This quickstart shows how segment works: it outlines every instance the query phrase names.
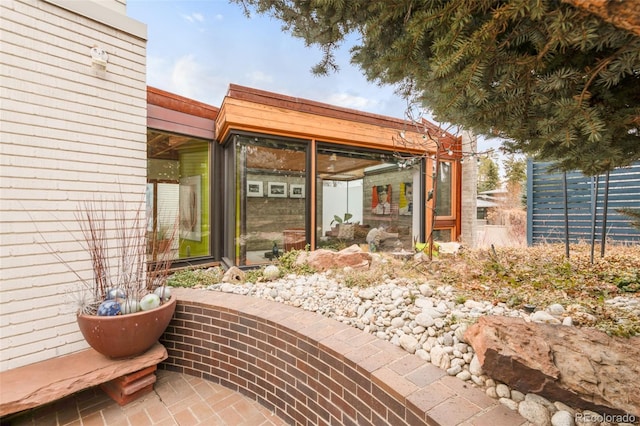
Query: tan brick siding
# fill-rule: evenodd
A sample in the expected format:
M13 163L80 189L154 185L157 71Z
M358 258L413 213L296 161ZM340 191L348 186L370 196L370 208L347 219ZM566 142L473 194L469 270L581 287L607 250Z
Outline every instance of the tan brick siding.
M75 323L75 307L70 289L76 289L78 279L50 253L44 240L86 279L91 279L91 271L86 252L76 240L79 236L73 213L81 201L122 195L133 206L142 201L146 179L146 39L140 35L122 31L101 22L104 15L134 28L142 26L123 15L125 2L120 0L89 2L83 4L84 16L66 9L42 0L10 0L0 2L0 32L2 39L0 54L0 279L0 372L74 351L87 347ZM109 57L106 72L92 68L90 50L96 44L108 52Z

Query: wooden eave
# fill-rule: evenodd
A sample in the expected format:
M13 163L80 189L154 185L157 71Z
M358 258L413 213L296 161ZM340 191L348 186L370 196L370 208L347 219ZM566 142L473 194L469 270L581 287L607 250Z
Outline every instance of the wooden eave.
M147 128L209 139L215 139L215 121L219 113L219 108L152 87L147 86Z
M171 110L199 117L214 120L216 119L220 108L197 101L168 92L147 85L147 103L151 105L156 105Z
M231 84L221 107L216 122L216 139L223 143L232 130L237 130L271 134L289 137L315 140L361 147L400 150L419 153L426 148L430 151L435 151L436 144L425 140L422 133L415 131L415 125L407 121L395 118L358 111L313 101L240 86ZM401 146L397 143L402 132L406 140L415 141L413 147L406 145ZM448 139L451 144L459 139L445 132L446 136L439 139Z

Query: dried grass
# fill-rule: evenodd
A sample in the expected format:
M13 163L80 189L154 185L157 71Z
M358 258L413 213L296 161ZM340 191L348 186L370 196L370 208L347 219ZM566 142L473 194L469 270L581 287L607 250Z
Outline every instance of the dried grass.
M640 245L628 246L609 245L605 258L596 257L591 264L591 247L587 244L571 245L570 250L570 259L566 259L564 244L545 244L523 248L494 248L466 251L455 257L446 257L439 260L437 267L432 268L433 274L441 282L452 285L462 299L488 300L495 304L504 303L511 307L521 308L526 304L542 309L554 303L562 304L578 326L593 326L617 335L640 335L640 318L637 314L639 306L633 311L620 309L604 301L619 296L639 298L640 294Z
M171 248L176 233L177 225L164 239L169 243L162 245L163 249L158 251L159 244L154 241L149 241L143 201L138 203L132 211L123 200L114 200L85 201L79 205L76 217L83 237L78 240L90 255L93 273L93 281L87 281L58 252L54 251L45 243L53 255L71 271L75 274L80 283L79 296L79 311L91 315L95 314L100 303L105 300L110 289L122 289L128 298L139 300L145 295L160 287L164 287L170 272L173 258ZM154 251L150 257L157 261L149 262L147 252L147 247L153 247Z

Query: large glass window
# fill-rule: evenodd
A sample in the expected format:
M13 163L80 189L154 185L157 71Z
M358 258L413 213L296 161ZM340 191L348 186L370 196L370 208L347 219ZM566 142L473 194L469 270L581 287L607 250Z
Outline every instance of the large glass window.
M285 251L293 249L304 249L307 243L306 232L306 152L308 143L283 140L265 137L235 136L235 162L236 178L234 184L236 191L235 204L236 208L234 242L236 265L253 265L268 262Z
M452 216L452 171L451 162L445 161L440 161L438 164L438 169L435 177L436 181L436 212L438 217L447 216Z
M415 208L414 192L416 195L420 186L418 164L407 167L407 162L399 161L390 154L364 152L354 149L333 147L320 145L317 152L317 248L340 249L356 243L371 251L389 251L412 250L414 236L419 239L419 209Z
M209 141L186 136L149 130L147 146L147 209L149 240L148 254L154 261L159 252L164 252L167 244L171 244L171 251L175 259L191 258L210 255L210 221L209 202L210 192Z

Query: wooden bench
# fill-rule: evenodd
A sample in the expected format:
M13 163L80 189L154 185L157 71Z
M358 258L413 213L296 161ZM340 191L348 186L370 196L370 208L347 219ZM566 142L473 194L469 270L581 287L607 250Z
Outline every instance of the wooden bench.
M166 359L168 355L163 345L158 343L144 354L133 358L117 360L108 359L91 348L71 354L39 362L0 373L0 416L8 415L49 403L87 388L99 385L113 399L121 405L125 404L151 391L156 380L155 372L157 364Z

